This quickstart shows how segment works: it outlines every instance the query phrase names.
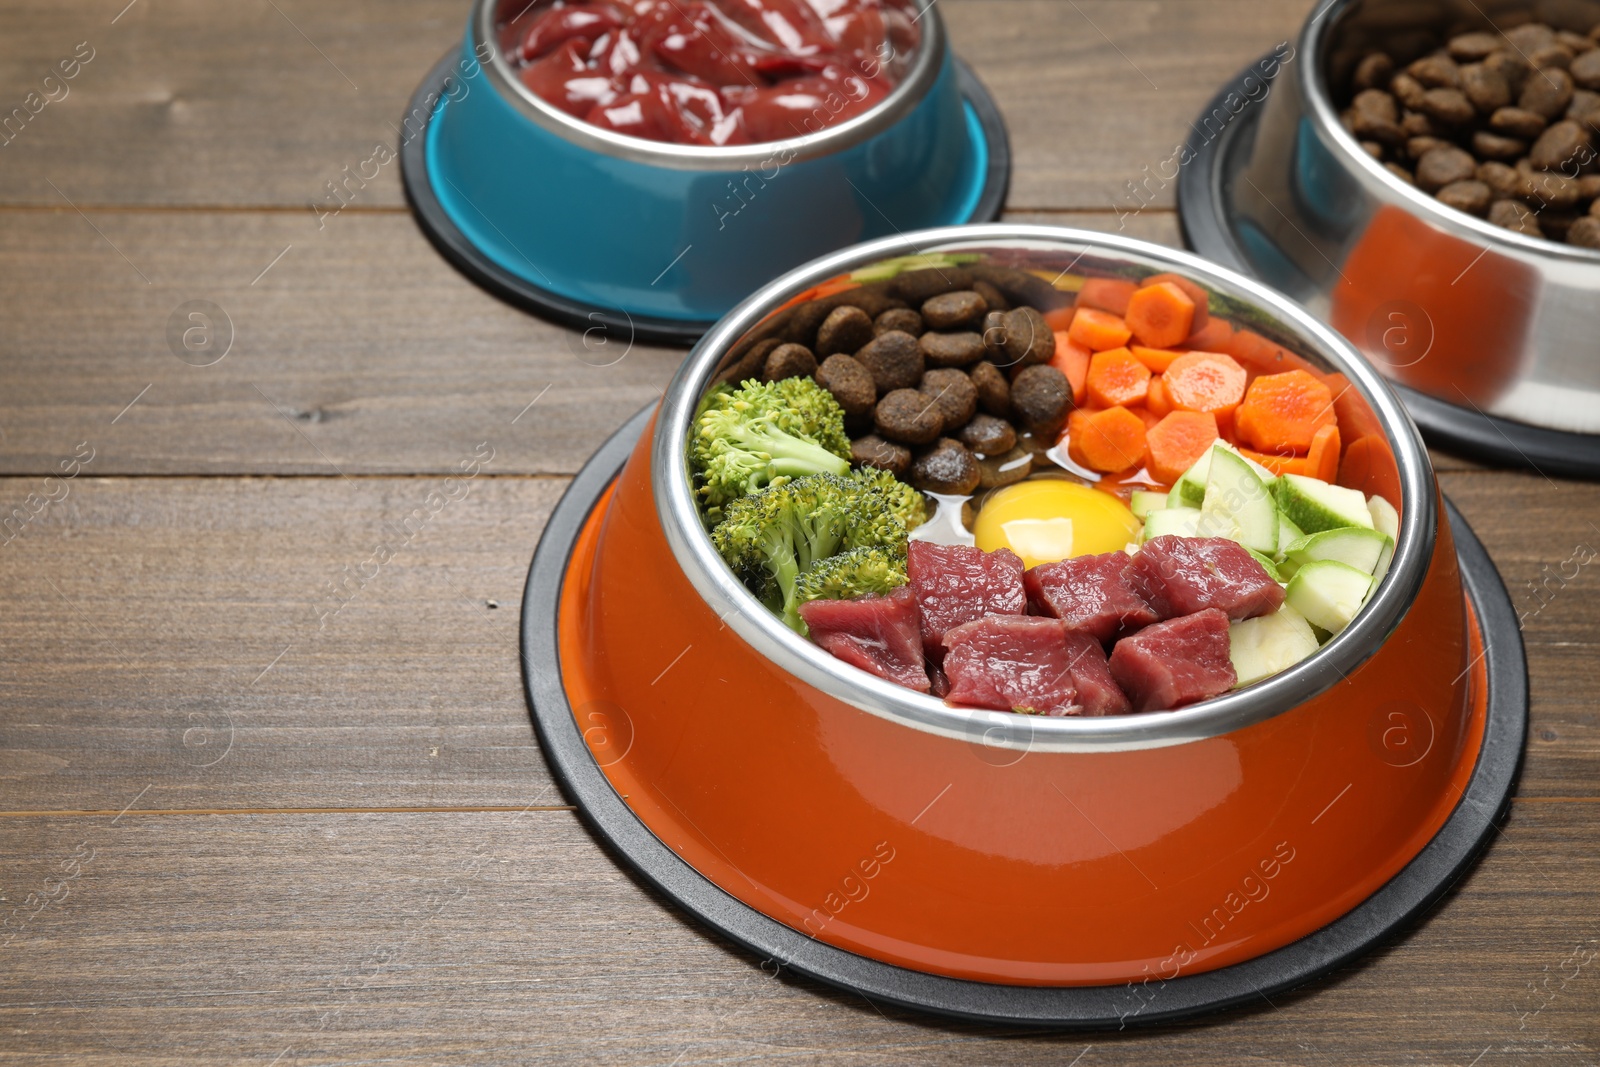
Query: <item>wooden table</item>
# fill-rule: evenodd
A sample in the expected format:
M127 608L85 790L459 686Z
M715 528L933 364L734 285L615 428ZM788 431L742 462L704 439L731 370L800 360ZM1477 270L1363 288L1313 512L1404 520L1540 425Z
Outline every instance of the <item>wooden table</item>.
M1419 929L1331 979L1197 1027L1084 1036L1017 1034L931 1021L767 971L645 890L600 850L555 787L533 737L517 673L517 619L524 572L548 513L577 467L624 418L659 395L682 353L640 345L603 370L583 361L574 335L504 306L464 281L426 244L406 210L392 164L337 214L317 218L329 182L389 145L410 91L461 33L465 1L11 0L0 15L0 114L46 91L55 96L0 149L0 514L27 514L0 541L0 1062L483 1063L1236 1063L1595 1064L1600 1057L1600 726L1593 708L1600 616L1586 559L1600 543L1600 488L1436 458L1442 482L1490 549L1525 620L1534 701L1526 767L1510 817L1482 864ZM1176 244L1172 186L1136 215L1126 184L1169 155L1220 81L1297 30L1305 0L943 0L955 45L993 90L1009 121L1016 160L1008 217L1113 229ZM329 595L465 456L492 447L488 470L353 594ZM186 301L211 301L232 324L226 359L180 361L168 339ZM65 95L44 76L75 52L83 62Z

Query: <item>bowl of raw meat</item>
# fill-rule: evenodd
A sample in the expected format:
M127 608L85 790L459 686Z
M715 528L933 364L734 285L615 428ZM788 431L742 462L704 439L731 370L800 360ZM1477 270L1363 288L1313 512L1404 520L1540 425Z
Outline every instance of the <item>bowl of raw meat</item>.
M821 253L898 230L970 221L985 190L990 148L962 94L964 78L948 47L939 10L902 0L635 0L479 0L472 9L456 75L426 129L426 185L449 229L509 280L543 293L552 309L582 324L632 322L644 333L671 335L674 322L696 335L759 284Z
M1061 228L997 225L932 230L865 244L819 259L763 287L714 327L684 362L638 446L579 534L558 600L561 679L576 715L602 715L616 728L602 770L636 816L706 879L768 917L838 948L929 974L1021 985L1102 985L1217 970L1289 944L1351 911L1412 860L1449 817L1477 757L1485 711L1480 641L1428 456L1396 397L1340 336L1273 291L1189 255L1134 240Z

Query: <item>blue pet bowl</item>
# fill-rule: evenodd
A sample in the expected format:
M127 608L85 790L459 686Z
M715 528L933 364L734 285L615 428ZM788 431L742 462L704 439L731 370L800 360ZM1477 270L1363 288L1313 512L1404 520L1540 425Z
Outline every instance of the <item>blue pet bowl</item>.
M797 265L841 247L899 232L996 218L1009 176L1009 148L999 114L984 88L950 52L935 4L921 14L922 39L905 77L882 103L862 115L795 139L732 147L689 146L646 140L591 126L542 101L523 85L496 45L496 16L504 0L475 0L460 53L446 56L419 88L403 124L401 158L406 193L424 230L441 252L474 281L511 302L587 331L599 328L618 339L689 343L754 289Z

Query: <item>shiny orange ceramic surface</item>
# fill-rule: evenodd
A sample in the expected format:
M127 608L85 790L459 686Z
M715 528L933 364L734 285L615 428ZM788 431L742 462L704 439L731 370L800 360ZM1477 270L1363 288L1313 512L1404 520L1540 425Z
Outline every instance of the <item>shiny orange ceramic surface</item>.
M560 602L561 671L575 717L614 787L649 828L711 882L762 913L835 946L890 963L949 976L1016 984L1104 984L1200 972L1245 960L1293 941L1344 914L1387 881L1426 844L1456 806L1476 758L1485 712L1479 640L1465 605L1449 526L1442 518L1425 583L1400 625L1365 663L1310 702L1229 734L1162 748L1089 752L1019 751L942 737L878 717L822 694L770 663L723 624L685 577L664 538L651 488L650 430L574 545Z

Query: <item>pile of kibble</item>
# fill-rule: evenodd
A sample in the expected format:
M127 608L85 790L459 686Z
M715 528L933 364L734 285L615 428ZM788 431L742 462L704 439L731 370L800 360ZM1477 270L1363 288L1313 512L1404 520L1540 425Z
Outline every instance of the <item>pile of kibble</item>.
M1389 171L1452 207L1516 232L1600 249L1600 23L1585 35L1532 22L1504 30L1466 32L1449 37L1444 46L1412 60L1380 50L1368 51L1354 67L1345 96L1344 125Z
M1066 297L1025 272L996 268L952 266L909 271L888 282L866 286L792 307L770 335L745 347L726 377L774 380L808 374L830 392L844 409L855 464L886 469L924 492L963 495L1020 481L1030 473L1037 453L1054 445L1072 408L1072 387L1064 374L1050 363L1056 339L1038 307L1020 302L1042 286L1043 303L1059 302Z

